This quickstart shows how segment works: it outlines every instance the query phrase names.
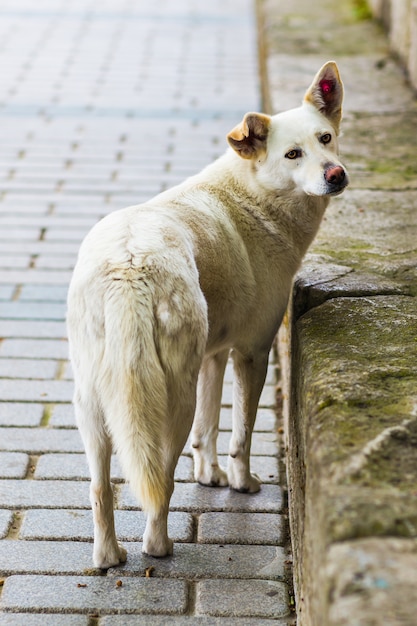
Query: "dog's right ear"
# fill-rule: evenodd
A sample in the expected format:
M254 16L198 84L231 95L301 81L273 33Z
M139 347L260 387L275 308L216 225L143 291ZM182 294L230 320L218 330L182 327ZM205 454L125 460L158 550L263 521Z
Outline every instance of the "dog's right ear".
M271 119L269 116L258 113L247 113L241 123L237 126L227 135L227 139L230 145L237 153L241 157L245 159L251 159L256 157L262 152L266 152L266 142L269 131Z

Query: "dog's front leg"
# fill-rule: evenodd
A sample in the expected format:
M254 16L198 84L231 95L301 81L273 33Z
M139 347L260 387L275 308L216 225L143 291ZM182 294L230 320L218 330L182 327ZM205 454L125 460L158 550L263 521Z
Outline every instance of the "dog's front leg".
M197 404L192 431L191 442L194 459L194 468L195 480L206 486L227 486L228 482L226 472L218 465L217 450L218 423L219 419L224 373L228 357L229 351L224 350L216 354L205 357L200 370L197 389Z
M234 378L233 409L233 430L229 448L228 471L229 486L237 491L253 493L259 491L261 482L258 476L250 473L250 457L251 439L260 395L265 381L268 363L268 353L257 354L252 357L245 357L233 350Z

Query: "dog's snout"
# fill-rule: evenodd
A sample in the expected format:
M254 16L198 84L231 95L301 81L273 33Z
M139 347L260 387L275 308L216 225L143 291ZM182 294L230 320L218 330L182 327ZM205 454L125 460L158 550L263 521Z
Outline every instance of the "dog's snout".
M345 170L340 166L330 165L325 171L325 178L326 182L336 186L339 186L343 184L345 177Z

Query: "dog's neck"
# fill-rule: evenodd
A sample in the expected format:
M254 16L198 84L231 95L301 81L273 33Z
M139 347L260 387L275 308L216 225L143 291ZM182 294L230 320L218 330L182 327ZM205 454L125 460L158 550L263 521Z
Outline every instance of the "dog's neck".
M301 192L295 193L293 189L287 190L279 189L273 190L259 187L259 182L255 180L255 175L251 161L242 159L232 152L228 152L204 170L202 174L207 173L207 180L210 179L210 186L219 188L220 195L225 194L233 196L235 206L239 206L242 211L248 211L253 215L258 215L261 220L269 222L278 231L286 232L292 236L300 254L304 255L315 236L330 200L330 196L311 196ZM225 190L223 182L226 178L229 183Z

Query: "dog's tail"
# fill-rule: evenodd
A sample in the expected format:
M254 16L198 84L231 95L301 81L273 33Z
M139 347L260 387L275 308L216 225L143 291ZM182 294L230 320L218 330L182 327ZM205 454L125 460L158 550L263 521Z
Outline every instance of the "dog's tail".
M113 282L112 291L106 299L104 312L105 326L105 345L102 371L101 392L106 421L125 476L146 511L157 512L166 497L166 479L162 446L162 435L168 408L167 386L154 338L152 302L149 302L149 294L142 297L130 282L122 279Z
M193 384L195 383L206 339L204 332L196 349L195 327L191 330L189 324L192 315L182 301L178 311L166 310L166 295L158 292L160 288L150 276L148 280L130 279L113 280L104 302L105 343L101 382L101 394L106 421L124 473L134 493L139 499L144 510L150 513L157 513L171 495L170 474L172 467L170 455L174 447L176 410L182 420L181 394L181 385L190 371L189 362L195 359ZM200 315L197 327L202 327Z

